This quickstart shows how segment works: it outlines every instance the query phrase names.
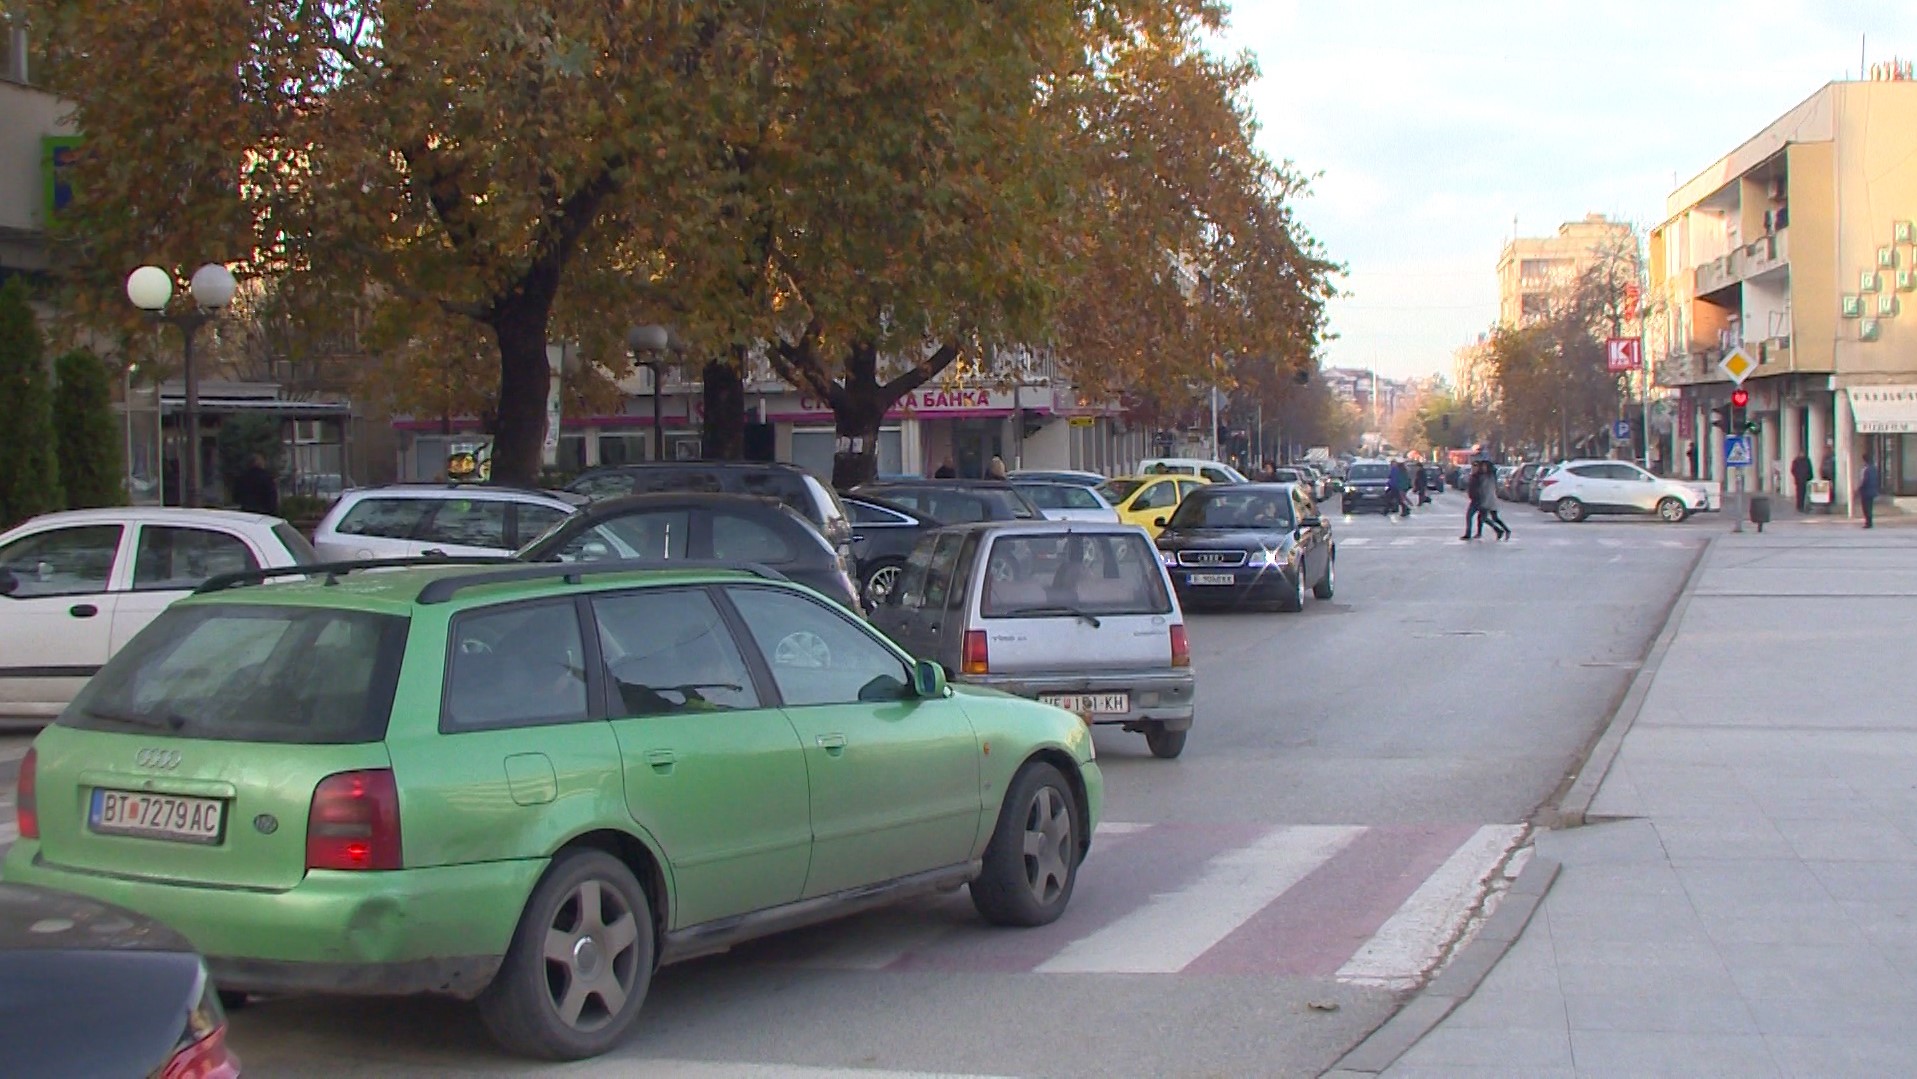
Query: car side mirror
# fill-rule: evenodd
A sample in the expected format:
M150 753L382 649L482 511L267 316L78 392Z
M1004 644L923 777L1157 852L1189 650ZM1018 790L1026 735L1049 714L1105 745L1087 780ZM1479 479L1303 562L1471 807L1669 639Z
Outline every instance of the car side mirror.
M0 568L0 596L10 596L19 588L19 578L9 569Z
M939 699L947 696L948 688L945 670L942 665L934 661L920 659L916 661L914 668L913 687L916 695L921 699Z
M1154 523L1156 527L1164 527L1168 525L1168 518L1164 516L1159 516L1154 519Z

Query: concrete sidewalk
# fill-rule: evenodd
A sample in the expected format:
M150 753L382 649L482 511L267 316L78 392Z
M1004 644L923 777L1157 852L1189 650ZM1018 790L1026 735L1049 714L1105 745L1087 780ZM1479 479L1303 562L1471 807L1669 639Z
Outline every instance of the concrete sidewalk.
M1917 711L1909 685L1912 629L1917 626L1917 530L1801 526L1717 537L1646 665L1644 689L1625 698L1614 761L1601 744L1586 773L1602 779L1588 805L1564 808L1586 826L1539 833L1533 866L1562 865L1527 926L1467 999L1413 1001L1444 1020L1383 1071L1387 1076L1876 1076L1917 1074ZM1471 963L1477 941L1454 962Z

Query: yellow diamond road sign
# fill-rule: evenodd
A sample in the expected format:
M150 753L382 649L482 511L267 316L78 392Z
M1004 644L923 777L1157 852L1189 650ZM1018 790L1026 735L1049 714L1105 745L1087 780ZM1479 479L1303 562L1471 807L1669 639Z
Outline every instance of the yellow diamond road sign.
M1718 366L1730 379L1734 385L1740 384L1760 365L1740 347L1731 349L1720 361Z

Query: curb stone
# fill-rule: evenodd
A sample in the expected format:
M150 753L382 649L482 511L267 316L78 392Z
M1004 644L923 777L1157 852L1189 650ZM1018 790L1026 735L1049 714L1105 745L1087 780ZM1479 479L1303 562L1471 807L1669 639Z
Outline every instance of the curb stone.
M1669 609L1662 628L1601 736L1593 745L1573 780L1554 808L1548 807L1540 814L1539 825L1560 830L1584 826L1588 812L1627 735L1637 719L1719 540L1714 535L1701 547L1684 584Z
M1390 1067L1468 998L1516 941L1543 900L1560 869L1558 861L1534 856L1527 862L1484 927L1423 991L1339 1060L1324 1075L1329 1079L1354 1079L1376 1075Z

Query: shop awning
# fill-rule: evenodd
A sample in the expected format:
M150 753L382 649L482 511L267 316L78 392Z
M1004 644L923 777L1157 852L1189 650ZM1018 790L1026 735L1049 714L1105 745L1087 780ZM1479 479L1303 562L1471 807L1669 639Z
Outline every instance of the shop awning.
M1917 384L1887 384L1868 386L1854 386L1847 389L1855 421L1856 431L1861 434L1890 434L1917 433Z

